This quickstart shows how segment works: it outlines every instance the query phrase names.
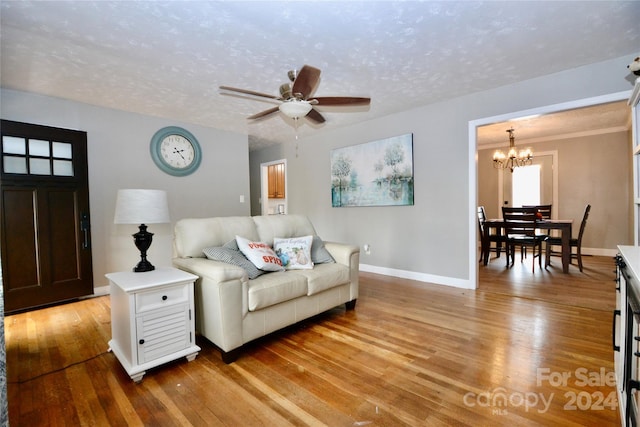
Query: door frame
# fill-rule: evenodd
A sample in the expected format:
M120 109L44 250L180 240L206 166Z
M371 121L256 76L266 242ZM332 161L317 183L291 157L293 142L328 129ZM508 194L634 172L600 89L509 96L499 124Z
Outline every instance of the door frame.
M479 265L477 258L477 212L478 190L478 167L477 144L477 128L489 124L511 120L521 117L533 115L554 113L567 110L625 100L629 98L631 90L620 92L549 105L483 118L468 121L468 161L470 168L468 187L469 198L468 213L468 257L469 285L474 289L478 289Z
M288 186L288 182L287 159L282 159L261 163L260 166L260 187L261 191L260 202L260 209L261 215L269 215L268 208L269 208L268 203L268 167L275 164L284 164L284 168L285 174L284 178L285 184L285 197L281 204L284 204L284 212L288 214L288 199L289 193Z

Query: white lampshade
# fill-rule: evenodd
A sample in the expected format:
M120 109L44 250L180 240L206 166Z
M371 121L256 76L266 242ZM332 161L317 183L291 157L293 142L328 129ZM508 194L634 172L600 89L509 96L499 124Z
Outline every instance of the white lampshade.
M117 195L114 224L139 224L168 223L170 220L166 192L162 190L138 189L119 189Z
M311 104L307 101L301 100L293 100L281 103L279 109L282 113L289 117L294 119L306 116L312 108Z

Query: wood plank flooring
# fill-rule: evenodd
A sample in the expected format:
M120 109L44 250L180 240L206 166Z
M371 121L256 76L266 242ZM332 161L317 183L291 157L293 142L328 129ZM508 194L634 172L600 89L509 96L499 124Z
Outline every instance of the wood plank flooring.
M608 257L587 257L583 274L574 265L566 276L558 266L532 274L530 260L506 270L503 256L480 268L480 288L470 291L361 272L359 301L354 312L339 308L250 345L235 364L225 365L213 345L199 337L202 351L192 363L182 359L149 371L139 385L131 381L112 353L107 352L110 335L110 300L107 296L5 317L10 426L124 426L454 426L620 426L611 373L613 369L611 322L614 303L614 261Z

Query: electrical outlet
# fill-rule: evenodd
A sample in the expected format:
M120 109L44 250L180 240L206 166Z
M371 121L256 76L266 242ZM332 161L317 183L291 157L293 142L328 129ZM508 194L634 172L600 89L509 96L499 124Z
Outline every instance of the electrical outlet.
M364 244L363 247L365 254L369 255L370 253L371 255L371 249L369 244Z

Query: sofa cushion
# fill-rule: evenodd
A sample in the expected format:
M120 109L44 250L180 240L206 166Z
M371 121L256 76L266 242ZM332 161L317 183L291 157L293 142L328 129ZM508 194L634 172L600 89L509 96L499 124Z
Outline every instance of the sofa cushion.
M310 235L309 236L288 238L274 238L274 250L279 258L280 258L285 269L312 269L314 264L311 259L311 245L314 237Z
M178 220L175 226L174 239L175 256L179 258L198 257L204 258L203 249L207 247L218 247L235 238L236 235L240 235L252 240L258 240L258 236L254 221L251 217L216 217L212 218L191 218Z
M254 279L265 273L261 270L260 270L243 255L239 250L230 248L225 246L221 247L209 247L202 250L208 259L219 261L238 266L244 269L247 273L249 279Z
M272 246L275 237L283 238L296 237L311 235L316 235L315 229L307 217L303 215L268 215L264 216L254 216L253 218L260 241L264 242Z
M328 263L324 264L315 265L312 270L301 270L291 271L292 274L300 275L305 277L307 281L307 295L313 295L334 287L350 282L350 272L349 268L341 264L335 263Z
M236 236L236 241L241 252L258 268L265 271L282 271L284 268L281 261L271 247L267 244L263 242L252 241L240 236Z
M264 275L248 283L248 307L249 311L253 311L265 308L276 304L307 295L307 281L306 277L288 272L272 272Z
M313 238L311 249L311 259L314 264L330 263L334 263L335 261L334 259L325 247L324 243L320 237L316 235Z

